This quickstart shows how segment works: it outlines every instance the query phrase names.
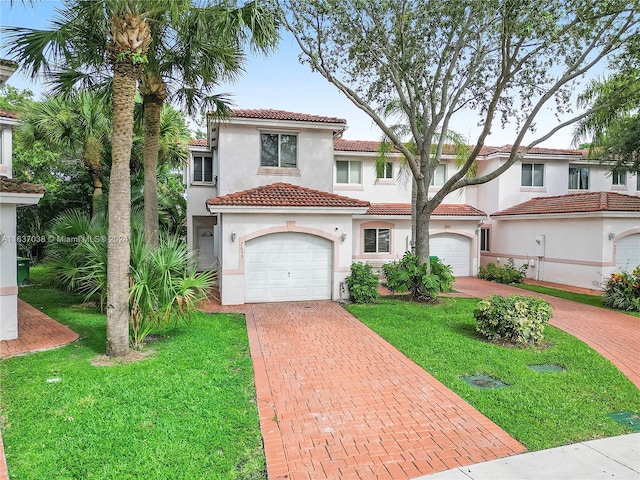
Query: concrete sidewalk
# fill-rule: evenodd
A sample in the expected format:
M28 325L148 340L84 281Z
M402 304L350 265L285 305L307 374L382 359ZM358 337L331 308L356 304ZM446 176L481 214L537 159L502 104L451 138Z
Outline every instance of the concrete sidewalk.
M413 480L568 480L603 480L620 479L631 480L640 479L640 432L627 435L596 440L513 456L449 470L430 475L418 477Z

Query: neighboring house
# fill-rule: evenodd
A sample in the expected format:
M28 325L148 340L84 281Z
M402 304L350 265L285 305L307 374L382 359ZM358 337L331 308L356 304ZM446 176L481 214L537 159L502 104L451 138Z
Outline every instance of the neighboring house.
M272 110L236 110L228 121L209 124L209 139L194 142L184 175L187 188L187 232L189 247L196 252L200 270L218 269L222 304L291 300L336 299L347 296L344 281L349 274L351 262L366 262L376 267L399 258L411 248L411 178L398 153L391 153L382 172L375 171L379 142L342 140L347 123L344 119ZM582 286L604 276L625 258L624 265L634 263L636 249L640 258L640 226L638 213L630 207L612 216L621 221L590 227L589 234L607 238L612 228L615 232L610 248L593 257L590 250L578 255L571 238L558 237L543 217L533 238L543 235L549 248L556 240L566 247L556 258L536 250L529 252L527 230L506 219L505 210L543 195L550 197L592 190L611 191L635 203L638 190L636 177L611 178L607 167L586 162L584 152L572 150L533 149L499 178L484 185L467 187L448 195L432 215L430 227L430 252L452 266L455 276L475 275L480 264L492 261L500 263L511 257L518 263L532 263L528 276ZM484 147L477 162L480 173L492 169L508 158L509 147ZM433 194L456 170L455 155L445 155L433 178ZM553 264L564 259L568 265L584 265L591 273L559 277Z
M10 340L18 337L17 314L17 296L18 292L17 277L17 247L18 239L16 235L16 208L23 205L36 204L45 192L43 186L12 180L12 130L18 123L16 113L0 109L0 266L0 340ZM0 85L4 84L17 67L14 63L0 59Z

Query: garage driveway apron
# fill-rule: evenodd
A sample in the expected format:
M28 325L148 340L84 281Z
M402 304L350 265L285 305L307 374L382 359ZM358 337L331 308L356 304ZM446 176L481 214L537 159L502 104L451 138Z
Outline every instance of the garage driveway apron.
M237 309L245 313L255 373L258 405L267 461L268 479L407 479L430 473L520 453L526 449L488 419L357 320L339 305L330 301L275 303L245 305Z

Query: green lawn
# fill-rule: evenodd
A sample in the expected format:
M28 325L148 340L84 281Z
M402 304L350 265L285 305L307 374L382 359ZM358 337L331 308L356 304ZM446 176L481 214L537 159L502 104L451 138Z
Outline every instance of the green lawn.
M134 363L95 367L90 362L105 350L105 316L95 309L81 306L83 297L61 292L44 286L41 268L34 268L31 275L37 286L21 288L20 297L81 334L81 341L56 350L7 359L0 362L2 392L0 416L10 477L14 479L210 479L266 479L266 469L255 399L254 381L244 318L238 315L194 315L191 325L166 332L165 338L154 342L148 348L154 351L148 358Z
M480 341L476 333L473 313L477 300L446 298L437 306L413 303L399 299L385 298L377 305L351 305L347 307L349 311L440 381L460 395L531 450L543 449L590 439L629 433L634 431L607 418L607 413L623 411L640 412L640 391L607 360L579 340L553 327L546 327L546 338L553 344L545 350L507 348ZM508 389L480 390L466 384L461 377L487 373L509 384ZM527 368L532 364L558 364L566 367L567 371L555 373L539 373Z
M514 287L520 288L526 290L544 294L577 302L597 307L609 309L609 307L605 306L602 301L602 296L596 295L580 294L551 288L542 286L527 284L513 284ZM631 312L616 310L634 316L640 317L640 312Z

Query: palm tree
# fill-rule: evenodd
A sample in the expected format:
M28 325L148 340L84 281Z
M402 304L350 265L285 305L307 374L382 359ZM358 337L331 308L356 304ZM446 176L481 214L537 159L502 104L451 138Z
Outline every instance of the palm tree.
M99 210L103 184L102 173L102 156L110 135L110 117L105 106L105 100L102 96L87 92L83 92L66 97L48 97L42 101L33 103L23 117L19 132L26 145L32 145L37 141L42 141L54 150L59 150L69 157L81 160L90 176L93 188L92 216L96 215Z
M63 67L66 71L83 72L85 78L90 79L98 72L104 77L106 70L112 74L112 163L110 173L107 284L107 356L123 356L129 352L129 306L128 302L130 247L130 186L129 159L131 152L133 132L133 111L136 88L152 39L148 21L149 12L168 8L167 3L154 0L74 0L67 3L54 22L54 29L46 31L18 28L5 29L11 49L20 64L34 76L40 73L51 74L57 68ZM55 78L65 82L69 77L63 74Z
M256 0L239 7L234 4L224 2L213 6L184 8L175 21L154 23L152 29L154 41L149 52L149 60L140 79L140 92L143 98L144 113L144 184L145 240L153 246L158 244L158 202L157 177L158 147L161 109L165 101L172 100L185 107L188 114L192 114L195 108L211 109L223 116L228 112L228 101L225 95L213 95L213 90L220 82L235 79L241 71L244 58L243 48L246 44L263 53L269 52L278 42L277 15L274 9Z

